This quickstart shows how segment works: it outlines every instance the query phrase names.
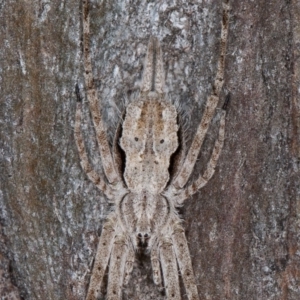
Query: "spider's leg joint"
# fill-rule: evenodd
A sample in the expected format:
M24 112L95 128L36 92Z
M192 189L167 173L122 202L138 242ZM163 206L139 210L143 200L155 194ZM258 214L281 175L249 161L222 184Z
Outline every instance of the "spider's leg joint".
M226 111L228 107L228 105L230 101L230 98L231 96L229 92L226 96L225 101L223 105L222 109Z

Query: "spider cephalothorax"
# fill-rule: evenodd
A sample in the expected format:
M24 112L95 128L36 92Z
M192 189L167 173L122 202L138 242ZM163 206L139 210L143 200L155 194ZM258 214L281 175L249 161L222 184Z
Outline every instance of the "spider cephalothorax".
M127 108L119 137L115 137L114 148L110 149L100 112L97 94L93 81L89 44L89 25L88 0L83 0L83 40L85 75L87 94L106 180L98 175L89 163L80 129L81 101L77 103L75 130L75 137L83 168L89 178L106 196L114 205L104 224L98 246L86 299L96 299L108 265L108 276L107 299L120 299L123 285L127 283L132 270L136 251L151 255L154 284L165 285L167 299L181 299L179 287L178 270L181 274L188 299L199 299L187 243L182 225L176 209L183 201L203 187L213 175L224 142L225 112L228 99L223 107L220 123L219 136L216 142L205 172L194 181L191 185L187 185L209 125L216 109L223 84L225 55L228 30L228 8L226 0L224 4L221 38L221 50L216 78L213 85L213 92L208 98L202 119L190 148L184 158L182 151L175 158L173 172L169 173L171 156L179 149L177 109L165 95L163 63L161 49L157 38L150 37L145 63L142 83L139 95ZM125 154L125 164L121 161ZM121 148L124 153L120 154Z

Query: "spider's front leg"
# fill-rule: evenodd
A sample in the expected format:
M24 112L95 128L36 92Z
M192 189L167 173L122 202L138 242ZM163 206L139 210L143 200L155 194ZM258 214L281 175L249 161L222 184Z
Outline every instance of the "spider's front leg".
M151 258L154 283L158 285L162 284L161 270L168 300L174 299L181 300L179 284L179 270L182 277L188 299L191 300L198 300L199 298L190 256L187 242L180 219L175 215L172 224L168 225L169 229L167 231L168 233L159 237L159 242L151 249Z
M187 241L184 232L184 230L178 221L173 227L172 239L173 243L175 252L178 265L183 281L186 291L189 300L199 300L197 288L193 271L192 264L188 247Z
M166 289L167 299L181 300L179 285L178 271L175 253L172 240L168 237L164 237L161 242L159 246L160 257L165 288Z
M133 262L128 261L128 257L133 258L132 251L133 251L128 243L128 239L124 234L116 235L113 247L109 267L108 283L107 294L107 299L112 300L117 300L121 299L122 295L122 289L124 281L124 276L127 282L128 280L129 274L132 270Z
M153 280L156 285L160 286L162 285L161 270L159 252L158 246L159 245L155 244L151 251L151 261L153 276Z
M128 243L127 237L123 234L117 234L120 230L115 213L111 213L104 225L99 241L96 255L90 280L88 292L85 300L95 300L99 295L102 282L109 262L108 284L107 293L107 299L113 299L117 300L121 299L122 285L127 283L133 267L134 259L134 253L132 248Z
M88 291L86 298L86 300L95 300L100 292L101 282L102 284L103 279L111 254L115 238L116 233L115 226L116 220L116 216L113 214L107 218L109 219L104 223L101 236L98 243L97 251L90 280Z

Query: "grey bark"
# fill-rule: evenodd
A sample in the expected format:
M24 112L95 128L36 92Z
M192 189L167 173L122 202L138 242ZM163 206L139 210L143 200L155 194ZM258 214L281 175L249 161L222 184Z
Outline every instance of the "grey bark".
M206 187L189 200L181 211L183 216L199 292L201 299L300 299L300 188L299 179L300 157L300 60L300 5L298 0L251 1L245 0L232 0L224 94L231 92L231 101L227 117L226 140L215 175ZM80 1L9 0L0 2L1 78L1 107L0 112L1 132L0 251L1 299L84 299L92 262L101 228L109 207L102 193L90 183L81 168L73 134L74 117L76 101L73 87L78 82L84 94L81 46ZM222 8L221 1L188 1L180 0L144 1L100 1L92 0L91 5L91 38L93 67L108 133L111 139L126 104L136 95L149 35L158 35L163 48L167 83L170 99L179 102L189 143L199 121L207 97L211 91L219 50L221 16ZM124 299L163 299L163 294L152 282L149 259L142 258L136 262L130 285L124 289ZM94 166L101 172L101 164L86 104L83 126L88 150ZM201 156L195 170L196 175L204 169L217 133L218 112L201 151Z

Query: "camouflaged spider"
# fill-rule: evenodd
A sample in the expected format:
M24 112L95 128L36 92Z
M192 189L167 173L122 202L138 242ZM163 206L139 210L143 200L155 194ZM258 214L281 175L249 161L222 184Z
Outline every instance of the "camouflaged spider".
M167 98L164 90L164 73L161 47L157 38L151 37L149 42L140 92L136 100L128 105L122 126L120 137L115 138L115 144L119 143L126 157L124 170L119 167L123 164L116 145L110 149L99 108L99 104L92 73L92 66L89 48L89 23L88 0L83 2L83 46L85 74L85 82L88 99L106 180L98 175L89 163L80 128L81 112L81 101L77 102L75 137L83 169L89 178L105 195L114 205L114 209L109 214L104 224L98 246L86 299L97 299L106 269L109 269L108 278L107 299L120 299L122 295L122 286L128 282L133 266L136 251L150 254L155 285L165 284L167 299L181 299L179 287L178 270L182 277L188 299L199 299L186 238L176 208L182 205L185 200L205 185L213 175L224 141L225 116L228 97L223 107L220 122L219 134L205 172L194 181L191 185L187 185L208 128L215 111L223 84L225 56L228 31L228 0L223 5L223 14L221 36L221 47L216 76L211 94L208 98L201 122L198 127L190 148L185 157L183 152L177 156L173 174L169 173L171 155L179 148L178 136L177 109Z

